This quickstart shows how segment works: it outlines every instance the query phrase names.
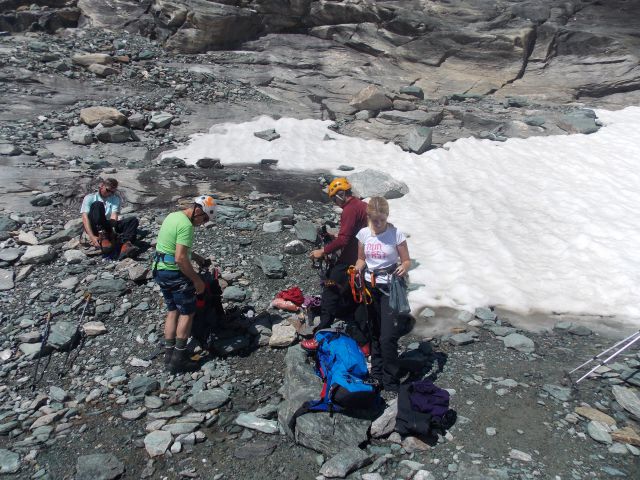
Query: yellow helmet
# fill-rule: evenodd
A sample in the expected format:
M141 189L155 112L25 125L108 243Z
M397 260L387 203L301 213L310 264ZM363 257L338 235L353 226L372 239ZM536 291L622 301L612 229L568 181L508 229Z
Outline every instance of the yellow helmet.
M347 179L343 177L339 177L334 179L329 185L328 190L328 195L331 197L335 196L339 191L344 191L351 190L351 185Z

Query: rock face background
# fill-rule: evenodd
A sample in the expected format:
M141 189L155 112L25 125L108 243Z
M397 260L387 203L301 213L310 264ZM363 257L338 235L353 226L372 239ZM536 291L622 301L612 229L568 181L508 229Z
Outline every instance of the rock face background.
M593 99L616 103L616 95L640 89L639 51L640 3L628 0L597 1L563 0L494 2L489 0L436 2L420 0L389 1L225 0L218 2L203 0L116 0L108 2L93 0L5 0L0 3L0 29L10 31L43 30L51 32L63 27L84 26L127 30L159 40L166 49L191 54L238 47L244 52L242 63L276 66L283 63L294 70L312 66L326 80L344 78L333 91L337 96L355 93L354 79L366 76L386 87L402 81L420 86L429 97L457 93L495 94L501 96L525 94L543 100L563 101Z

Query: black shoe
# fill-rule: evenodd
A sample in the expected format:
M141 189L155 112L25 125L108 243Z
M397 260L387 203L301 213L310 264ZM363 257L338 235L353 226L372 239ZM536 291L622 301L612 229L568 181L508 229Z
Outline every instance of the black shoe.
M171 364L174 351L174 347L172 346L170 347L165 347L164 365L165 369L165 370L169 371L171 368Z
M172 374L192 372L199 370L199 364L191 360L189 356L189 351L186 349L181 349L175 348L171 359L170 366L170 371Z

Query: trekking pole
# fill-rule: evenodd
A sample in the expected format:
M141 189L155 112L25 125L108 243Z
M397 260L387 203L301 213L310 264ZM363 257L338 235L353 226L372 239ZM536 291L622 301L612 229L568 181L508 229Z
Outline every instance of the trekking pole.
M50 330L50 323L52 316L51 312L48 312L46 318L44 329L42 336L41 344L36 363L32 381L31 386L31 390L34 391L37 383L43 378L46 371L50 362L51 356L49 356L45 365L42 371L38 377L38 372L40 365L41 359L44 353L46 345L48 341Z
M640 331L638 331L626 338L618 342L614 345L607 349L603 351L599 354L594 356L593 357L569 372L568 373L569 375L582 368L593 361L597 360L600 357L606 354L606 353L631 340L635 337L640 335Z
M630 341L625 345L623 346L598 365L594 367L588 372L580 378L574 383L578 383L596 370L600 367L603 366L611 360L630 347L635 343L640 340L640 335L638 335Z
M70 361L71 353L73 349L71 344L68 351L64 362L59 370L58 377L61 378L66 374L66 368L71 367L79 355L79 354L82 349L86 339L86 333L82 327L85 314L88 305L91 299L91 293L85 292L84 297L85 301L76 331L80 333L80 341L76 352Z

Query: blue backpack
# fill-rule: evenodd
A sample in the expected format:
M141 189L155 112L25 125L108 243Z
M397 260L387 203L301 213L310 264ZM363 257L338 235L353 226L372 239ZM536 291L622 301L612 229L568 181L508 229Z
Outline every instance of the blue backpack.
M350 410L370 409L377 406L380 401L379 388L370 379L365 357L355 340L342 332L329 330L321 330L314 335L318 345L316 352L316 373L323 381L323 387L319 399L306 402L296 412L293 416L290 423L291 431L295 426L295 422L298 416L308 412L317 411L339 412L345 409Z

